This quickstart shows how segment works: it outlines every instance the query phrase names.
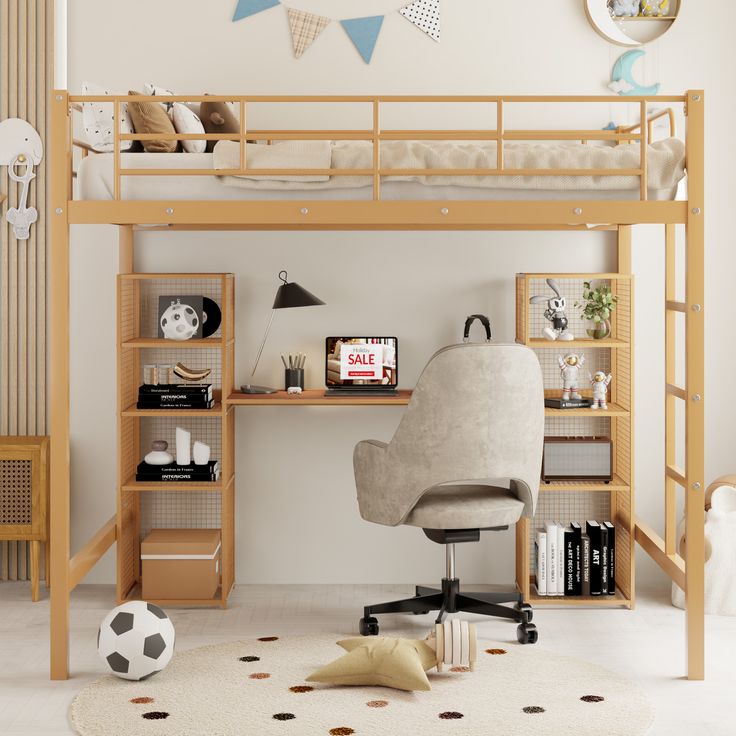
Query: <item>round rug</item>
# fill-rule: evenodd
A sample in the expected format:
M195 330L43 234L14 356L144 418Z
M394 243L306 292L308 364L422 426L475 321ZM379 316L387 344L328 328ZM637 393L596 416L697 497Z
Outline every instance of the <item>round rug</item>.
M615 674L583 661L547 652L537 647L481 641L475 671L428 672L431 692L411 693L380 687L348 687L306 683L305 678L317 668L345 654L335 642L345 636L320 636L304 637L265 637L177 652L168 668L154 677L138 683L107 676L84 689L71 705L71 718L80 736L271 736L392 736L399 734L482 736L494 733L522 736L592 735L635 736L646 733L653 720L653 709L636 685Z

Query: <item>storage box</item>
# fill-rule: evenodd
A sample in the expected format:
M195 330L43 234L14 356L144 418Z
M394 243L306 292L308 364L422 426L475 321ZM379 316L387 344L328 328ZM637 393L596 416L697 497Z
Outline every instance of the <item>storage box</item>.
M153 529L141 544L142 574L142 596L143 600L202 599L213 599L219 585L221 538L220 529Z

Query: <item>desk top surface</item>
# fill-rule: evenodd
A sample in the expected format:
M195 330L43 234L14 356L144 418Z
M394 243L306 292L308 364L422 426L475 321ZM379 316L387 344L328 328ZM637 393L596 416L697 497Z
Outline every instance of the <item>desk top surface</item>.
M289 395L286 391L281 391L271 394L248 394L237 392L231 393L227 400L228 405L262 405L266 406L281 405L320 405L324 406L335 405L408 405L411 395L411 390L399 390L396 396L337 396L325 397L325 389L306 389L300 394Z

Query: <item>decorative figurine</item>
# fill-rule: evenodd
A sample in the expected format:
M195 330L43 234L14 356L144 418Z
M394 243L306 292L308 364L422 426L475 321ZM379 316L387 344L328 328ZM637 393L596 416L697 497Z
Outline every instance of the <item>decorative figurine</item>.
M174 459L171 453L167 452L168 442L161 440L153 441L151 445L152 449L144 458L144 462L150 465L167 465L173 462Z
M563 386L562 400L567 402L570 398L577 399L582 398L578 390L578 379L580 367L585 363L585 356L571 353L563 357L558 355L558 361L560 369Z
M176 464L187 466L191 463L191 433L180 427L176 427Z
M188 304L183 304L177 297L176 302L172 300L161 316L160 321L160 325L164 338L181 341L188 340L197 335L199 324L199 318L194 308Z
M287 390L287 394L290 395L297 395L302 393L302 388L298 386L290 386Z
M551 289L555 292L555 297L550 298L540 295L530 297L530 304L538 304L546 302L547 306L544 312L544 317L552 324L542 329L542 336L551 341L557 340L566 341L574 340L574 337L568 329L568 320L565 314L566 300L562 295L555 279L547 278L546 282Z
M211 448L210 446L200 441L195 441L192 450L193 460L195 465L207 465L209 461Z
M593 390L593 401L591 407L594 410L599 408L607 411L607 390L609 385L612 380L612 373L607 375L602 371L598 371L593 375L589 375L590 380Z
M640 0L613 0L609 4L609 9L613 17L631 17L639 15L640 5Z
M670 0L641 0L641 16L647 16L660 17L669 15L670 11Z

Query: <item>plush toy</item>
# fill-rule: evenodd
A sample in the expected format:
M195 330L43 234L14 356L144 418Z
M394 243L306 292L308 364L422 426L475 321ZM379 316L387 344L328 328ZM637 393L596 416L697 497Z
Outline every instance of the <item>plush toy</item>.
M641 0L641 14L645 16L668 16L670 9L670 0Z
M614 17L631 16L636 16L639 14L640 4L639 0L612 0L609 6L611 13Z

